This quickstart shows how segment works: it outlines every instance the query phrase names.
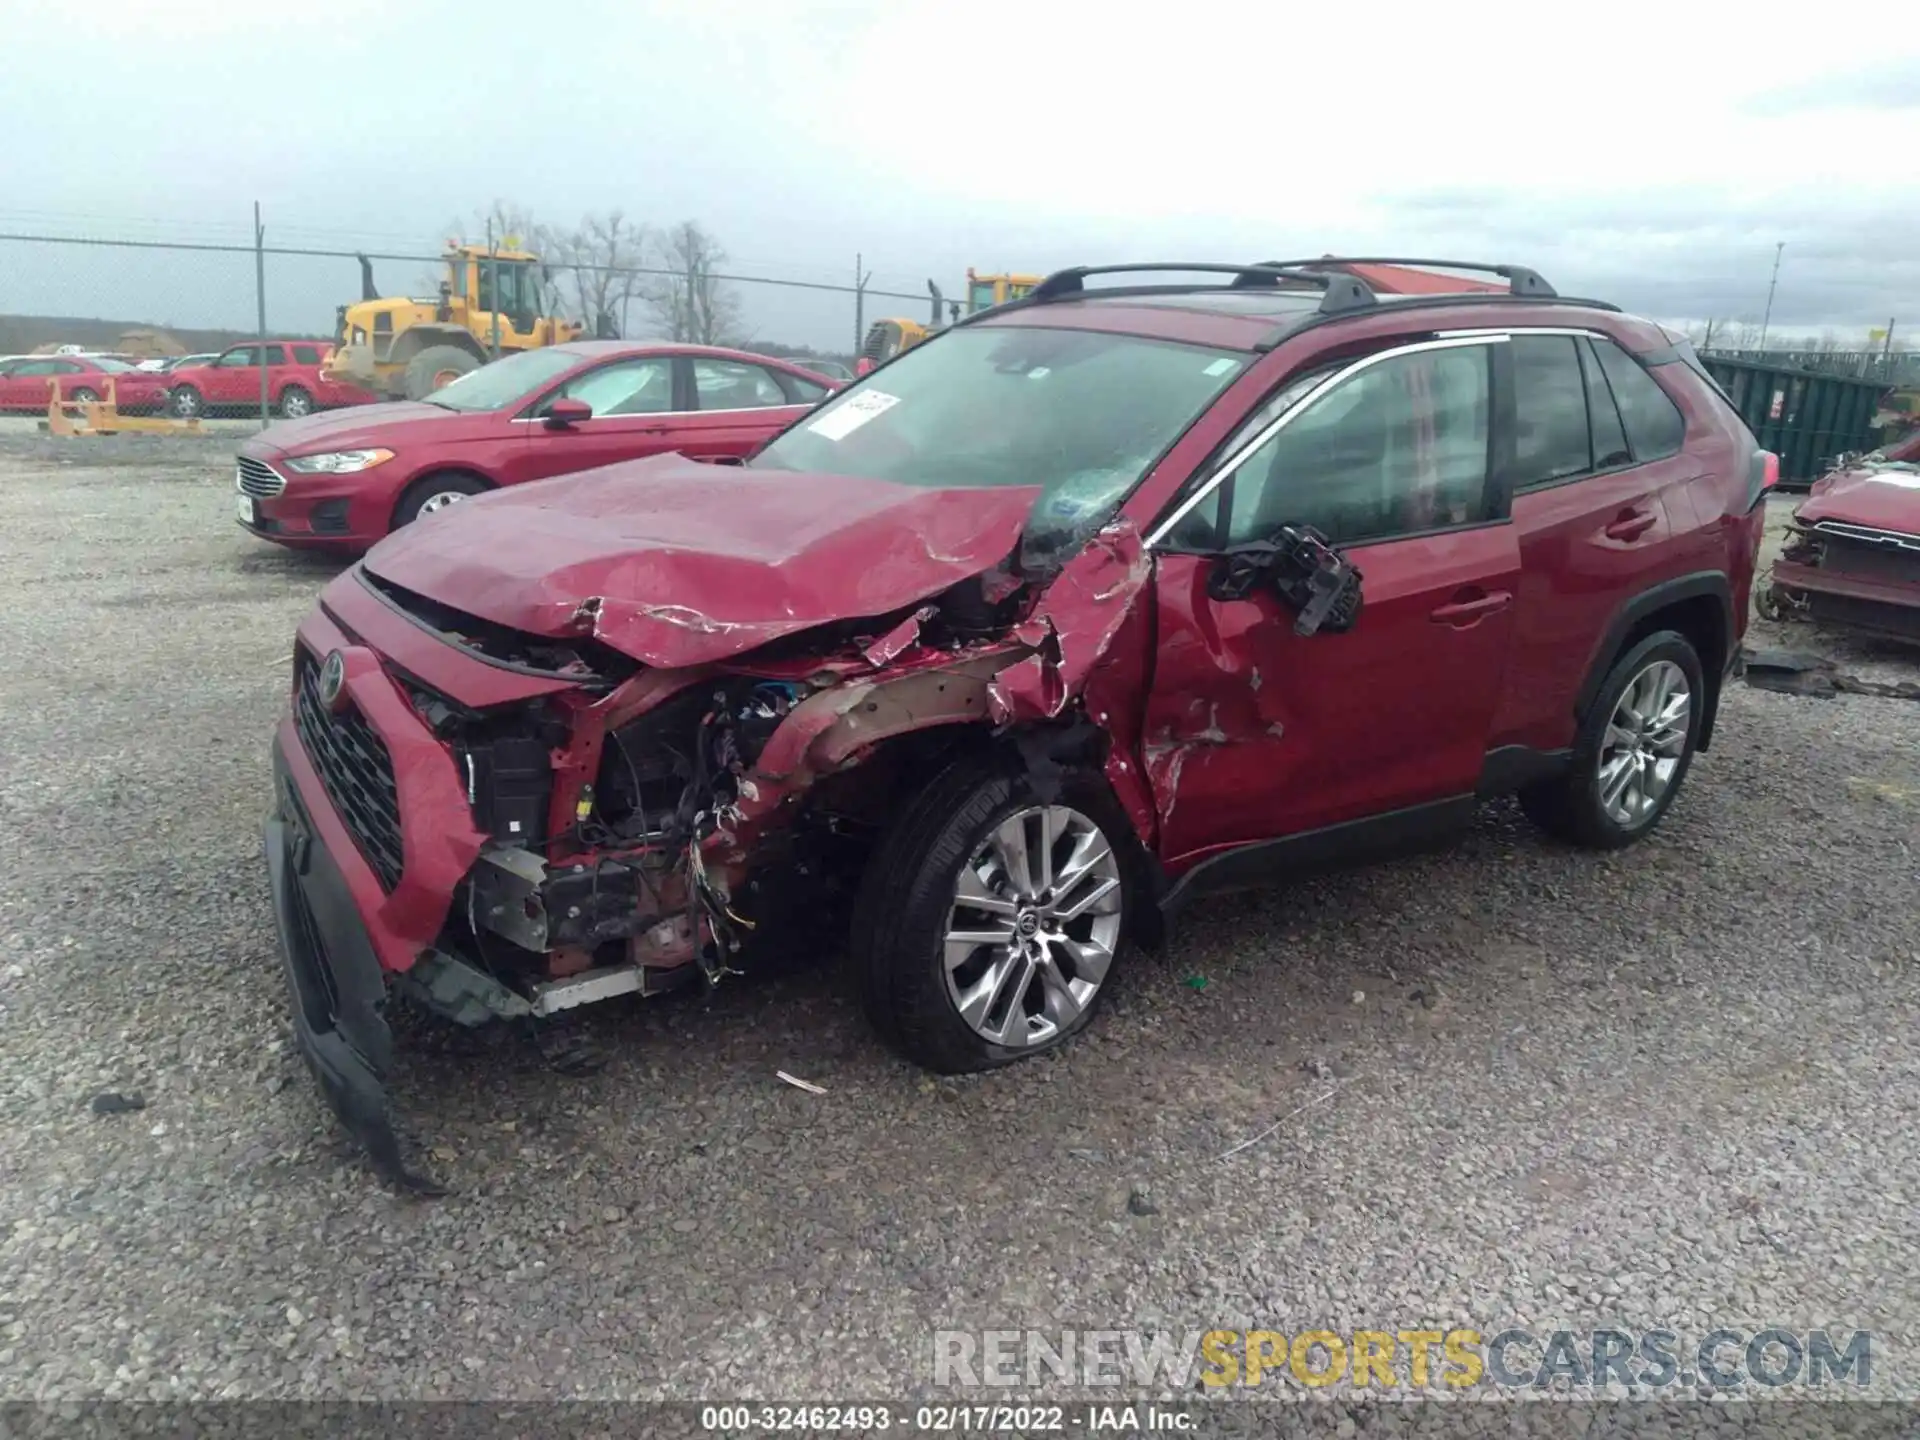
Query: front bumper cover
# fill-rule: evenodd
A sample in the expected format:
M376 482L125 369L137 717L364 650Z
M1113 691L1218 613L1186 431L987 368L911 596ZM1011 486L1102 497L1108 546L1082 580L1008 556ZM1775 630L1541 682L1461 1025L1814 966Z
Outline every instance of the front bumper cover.
M371 939L357 911L345 877L316 832L291 775L280 740L273 746L276 804L264 827L265 850L295 1033L303 1057L345 1128L364 1147L383 1177L422 1196L443 1194L443 1186L407 1168L390 1116L385 1082L392 1062L392 1036L385 1017L388 988Z

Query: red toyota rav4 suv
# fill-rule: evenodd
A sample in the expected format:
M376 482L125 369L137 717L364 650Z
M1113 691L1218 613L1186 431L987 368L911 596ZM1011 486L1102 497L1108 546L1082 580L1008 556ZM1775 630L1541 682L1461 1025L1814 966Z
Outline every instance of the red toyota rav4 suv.
M941 1072L994 1066L1055 1046L1089 1022L1126 936L1156 943L1168 912L1197 894L1436 835L1507 790L1552 834L1601 849L1637 841L1661 818L1709 737L1743 629L1773 465L1680 341L1601 302L1561 298L1533 271L1492 266L1508 294L1386 296L1327 260L1070 270L911 349L793 424L738 469L664 456L498 491L399 532L331 584L299 631L266 846L301 1046L342 1116L389 1174L413 1183L386 1114L390 991L468 1024L731 976L837 918L877 1029L908 1057Z

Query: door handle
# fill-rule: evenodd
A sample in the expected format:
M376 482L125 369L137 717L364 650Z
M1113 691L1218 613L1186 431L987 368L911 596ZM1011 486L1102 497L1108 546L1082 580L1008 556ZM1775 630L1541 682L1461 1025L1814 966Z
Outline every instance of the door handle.
M1481 618L1505 608L1512 602L1511 592L1496 591L1467 595L1444 604L1432 611L1430 617L1434 622L1464 627L1478 622Z
M1643 535L1657 523L1658 516L1650 510L1631 510L1623 512L1605 527L1604 532L1608 538L1621 541L1631 541Z

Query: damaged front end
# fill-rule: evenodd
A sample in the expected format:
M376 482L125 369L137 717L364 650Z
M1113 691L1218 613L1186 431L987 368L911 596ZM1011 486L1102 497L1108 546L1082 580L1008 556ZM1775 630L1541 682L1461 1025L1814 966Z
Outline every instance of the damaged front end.
M1797 510L1779 559L1774 563L1764 607L1775 618L1803 617L1876 637L1920 644L1920 465L1868 462L1824 477Z
M388 1178L421 1193L439 1188L407 1165L385 1099L393 1046L385 1006L393 992L457 1025L509 1020L535 1027L584 1004L702 984L837 944L868 854L899 797L958 746L986 742L995 676L1030 650L1013 634L1034 604L1033 587L994 566L873 618L820 625L745 649L664 666L633 658L603 640L605 606L579 604L557 634L534 635L452 608L360 566L335 581L298 634L291 708L275 741L277 803L265 829L267 856L300 1046L336 1112Z

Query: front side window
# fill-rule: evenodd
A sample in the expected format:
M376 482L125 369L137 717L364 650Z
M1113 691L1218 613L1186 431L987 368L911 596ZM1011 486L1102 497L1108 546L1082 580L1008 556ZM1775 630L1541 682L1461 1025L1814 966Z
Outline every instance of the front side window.
M258 347L250 346L237 348L222 355L215 365L221 368L233 368L257 365Z
M693 362L694 382L698 408L703 411L736 410L776 407L793 403L782 388L762 366L738 362L702 359Z
M1314 525L1337 544L1352 544L1473 522L1485 518L1490 426L1489 348L1476 345L1404 353L1373 362L1313 401L1241 462L1220 487L1226 544L1235 545L1269 538L1284 524Z
M557 349L542 349L520 352L482 366L454 380L426 397L427 402L442 408L464 412L490 412L509 408L532 398L534 394L579 363L578 355Z
M1684 440L1685 421L1674 402L1638 362L1610 340L1596 339L1591 342L1617 404L1634 461L1644 463L1678 453Z
M1071 547L1106 522L1155 461L1242 371L1248 358L1240 353L1130 335L1022 326L972 325L948 331L898 357L887 369L838 392L815 412L777 437L748 464L754 469L812 472L879 479L928 488L1037 486L1041 492L1028 527L1029 558Z
M665 357L652 357L603 366L568 381L555 396L581 400L591 406L595 417L663 413L673 410L671 360Z

